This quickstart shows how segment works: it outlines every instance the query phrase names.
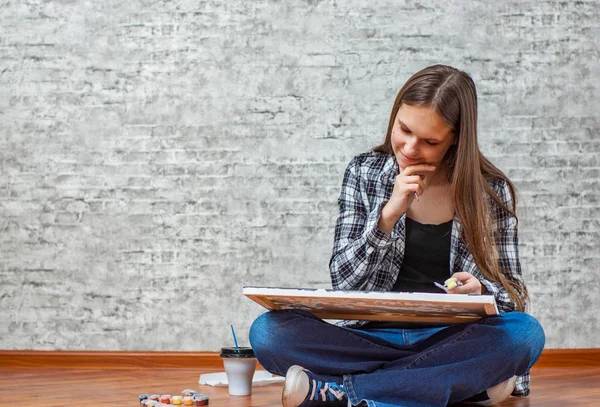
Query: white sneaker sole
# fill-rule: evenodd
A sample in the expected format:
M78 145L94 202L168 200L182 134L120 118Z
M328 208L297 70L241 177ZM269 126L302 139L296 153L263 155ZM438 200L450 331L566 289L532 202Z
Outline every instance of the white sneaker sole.
M508 398L514 390L517 378L517 376L513 376L513 377L487 390L487 392L489 399L484 401L476 402L471 402L467 404L477 405L487 407L497 405L499 404Z
M303 402L306 397L306 393L303 395L301 400L298 400L297 388L299 384L299 380L304 373L304 369L300 366L294 365L288 369L285 377L285 381L282 393L282 403L283 407L297 407Z

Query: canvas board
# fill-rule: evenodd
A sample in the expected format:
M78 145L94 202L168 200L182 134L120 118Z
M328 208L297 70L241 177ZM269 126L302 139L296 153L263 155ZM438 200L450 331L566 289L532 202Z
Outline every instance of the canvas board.
M387 321L441 325L472 322L484 316L497 315L498 311L495 299L492 295L475 295L436 293L377 292L373 291L345 291L321 289L260 287L247 286L243 288L243 294L268 310L298 309L308 311L323 319L382 321Z

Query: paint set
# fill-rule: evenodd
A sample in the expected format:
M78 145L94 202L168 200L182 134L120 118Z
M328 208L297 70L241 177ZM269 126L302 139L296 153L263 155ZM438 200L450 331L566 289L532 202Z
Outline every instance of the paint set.
M224 361L224 365L227 373L228 363L236 363L235 373L228 373L230 395L251 395L252 380L256 364L256 360L251 348L240 348L238 344L233 325L230 325L235 345L235 348L222 348L221 355ZM158 394L148 394L144 393L139 395L140 407L159 407L175 405L180 406L205 406L209 405L209 397L202 393L189 389L181 390L182 395ZM252 362L251 369L247 368L247 361ZM233 382L238 385L235 387Z
M181 390L182 395L156 394L139 394L140 406L158 407L174 405L187 406L205 406L209 405L209 397L202 393L190 389Z

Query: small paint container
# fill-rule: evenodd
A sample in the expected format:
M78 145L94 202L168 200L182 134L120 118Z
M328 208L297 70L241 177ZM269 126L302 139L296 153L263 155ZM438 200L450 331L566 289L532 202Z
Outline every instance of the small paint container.
M139 398L140 404L143 404L143 401L148 399L149 395L144 393L145 394L139 394Z
M191 397L197 394L199 394L200 393L196 391L191 389L185 389L181 392L183 396L189 396Z
M181 405L182 403L182 396L172 396L171 400L171 404L176 405Z
M209 397L205 395L201 394L197 394L193 396L192 397L192 398L194 402L193 406L205 406L209 404Z
M159 401L160 399L160 395L156 394L152 394L148 396L148 399L154 401Z
M171 395L165 394L160 396L160 402L164 404L170 404L171 402Z
M193 405L193 400L191 396L184 396L183 399L183 405L189 405L187 406Z

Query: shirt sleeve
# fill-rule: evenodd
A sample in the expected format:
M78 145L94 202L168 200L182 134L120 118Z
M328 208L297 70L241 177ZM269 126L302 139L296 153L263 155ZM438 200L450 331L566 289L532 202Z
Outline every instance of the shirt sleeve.
M336 222L333 252L329 265L333 289L345 290L373 290L378 291L391 289L389 273L394 253L393 247L404 247L403 244L393 245L399 239L399 235L395 229L390 236L378 229L378 223L385 201L370 208L369 199L360 176L360 162L355 157L346 169L338 202L339 208L339 214Z
M521 286L524 286L518 248L518 242L517 219L511 215L498 205L494 203L492 206L492 216L495 226L494 238L498 256L499 265L507 278L517 283ZM480 281L495 298L500 312L508 312L516 310L516 304L504 287L500 283L490 281L479 275L478 277ZM501 201L510 208L512 208L513 200L508 184L503 180L496 184L496 191Z

